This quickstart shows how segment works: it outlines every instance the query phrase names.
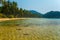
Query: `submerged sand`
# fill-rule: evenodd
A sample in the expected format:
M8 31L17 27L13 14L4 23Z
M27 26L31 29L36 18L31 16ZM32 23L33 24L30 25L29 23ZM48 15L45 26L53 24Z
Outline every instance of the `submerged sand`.
M47 26L39 26L33 25L26 27L18 25L19 26L0 26L0 40L60 40L60 25L56 26L49 25ZM14 18L10 19L6 18L8 19L4 18L6 19L2 18L4 19L0 19L0 21L1 21L5 20L3 21L10 20L21 19L25 19L23 18Z

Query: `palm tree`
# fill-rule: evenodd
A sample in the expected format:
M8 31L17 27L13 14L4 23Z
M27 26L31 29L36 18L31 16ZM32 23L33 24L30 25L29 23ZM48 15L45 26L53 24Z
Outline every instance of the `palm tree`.
M0 0L0 6L4 4L6 0Z

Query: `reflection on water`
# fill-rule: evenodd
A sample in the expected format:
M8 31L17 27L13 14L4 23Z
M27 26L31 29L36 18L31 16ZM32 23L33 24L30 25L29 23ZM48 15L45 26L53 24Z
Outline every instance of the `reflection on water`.
M31 25L43 26L49 26L47 25L52 26L59 26L60 24L60 19L51 19L39 18L31 18L33 19L26 20L22 23L24 24Z
M16 25L16 24L24 26L34 26L32 25L37 26L42 26L40 27L47 26L60 26L60 19L52 19L40 18L32 18L28 19L22 20L17 20L13 21L15 20L11 21L0 22L0 25Z

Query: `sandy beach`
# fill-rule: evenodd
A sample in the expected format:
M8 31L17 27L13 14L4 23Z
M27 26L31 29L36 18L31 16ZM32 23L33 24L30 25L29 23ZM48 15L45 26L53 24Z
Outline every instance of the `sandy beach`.
M12 20L16 20L21 19L19 20L28 19L30 18L0 18L0 22L3 21Z

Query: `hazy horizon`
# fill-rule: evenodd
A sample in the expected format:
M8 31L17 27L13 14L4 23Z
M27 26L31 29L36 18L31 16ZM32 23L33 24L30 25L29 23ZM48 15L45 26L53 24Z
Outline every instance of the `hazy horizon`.
M43 13L43 14L50 11L60 11L60 0L10 0L12 1L16 1L18 3L18 7L21 8L29 10L34 10L38 12Z

